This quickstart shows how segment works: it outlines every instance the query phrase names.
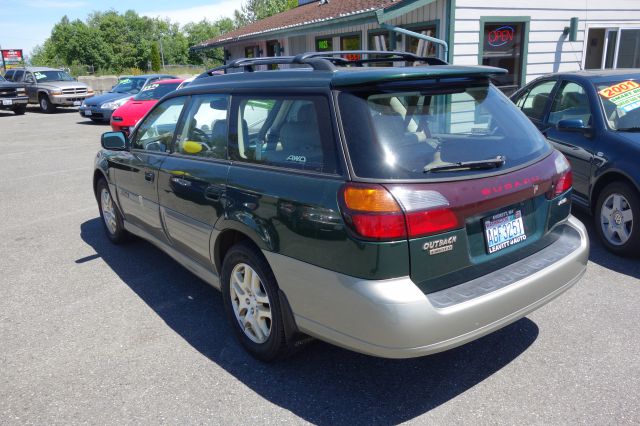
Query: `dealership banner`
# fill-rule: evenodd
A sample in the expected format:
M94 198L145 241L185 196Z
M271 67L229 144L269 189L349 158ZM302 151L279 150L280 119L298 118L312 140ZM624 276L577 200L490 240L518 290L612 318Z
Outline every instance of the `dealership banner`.
M24 66L23 53L22 49L7 49L0 51L2 56L2 63L4 68L7 69L22 67Z

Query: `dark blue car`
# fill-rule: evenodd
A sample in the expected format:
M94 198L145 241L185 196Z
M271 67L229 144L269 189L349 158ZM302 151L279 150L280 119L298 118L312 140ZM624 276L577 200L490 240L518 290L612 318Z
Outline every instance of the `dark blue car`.
M149 74L147 75L133 76L120 79L116 85L108 92L88 98L83 102L79 109L80 115L90 119L95 122L109 122L113 112L125 103L141 90L144 86L154 81L165 79L176 78L175 76L166 74Z
M598 234L606 247L615 254L638 255L640 251L640 69L596 70L554 74L541 77L533 81L512 95L511 99L554 145L559 150L569 159L573 169L573 199L576 204L587 208L593 214Z

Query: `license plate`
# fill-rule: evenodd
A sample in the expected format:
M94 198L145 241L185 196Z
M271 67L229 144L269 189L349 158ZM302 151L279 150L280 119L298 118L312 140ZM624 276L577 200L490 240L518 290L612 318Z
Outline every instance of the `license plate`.
M495 215L489 218L484 219L484 226L487 248L487 252L491 254L507 248L526 240L527 237L525 232L521 210L510 210Z
M81 101L74 101L73 104L75 106L79 106L81 105Z
M2 100L2 105L8 106L13 104L13 100L9 99L5 99L7 100Z
M90 116L92 115L92 111L88 109L86 110L84 110L84 115L86 116Z

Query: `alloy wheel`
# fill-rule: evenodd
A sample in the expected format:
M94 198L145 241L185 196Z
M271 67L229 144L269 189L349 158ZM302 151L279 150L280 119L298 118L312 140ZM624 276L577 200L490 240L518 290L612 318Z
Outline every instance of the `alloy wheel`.
M105 224L107 228L111 234L115 234L117 230L116 214L113 202L109 192L105 187L101 191L101 206L103 219Z
M250 266L245 263L239 263L232 269L230 280L230 290L229 294L235 316L242 329L247 337L254 342L260 344L266 342L271 332L272 320L272 314L270 302L264 286L257 272Z
M618 246L624 245L629 241L633 227L633 213L629 201L622 195L618 193L612 193L605 199L600 212L600 223L603 234L607 241L613 245Z

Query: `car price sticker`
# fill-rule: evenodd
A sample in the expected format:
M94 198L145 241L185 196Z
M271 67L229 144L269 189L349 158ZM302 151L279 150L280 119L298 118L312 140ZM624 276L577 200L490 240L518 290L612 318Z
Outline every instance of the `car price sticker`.
M519 210L511 210L494 215L489 218L485 219L484 224L487 249L487 253L491 254L524 241L527 237L525 231L521 211Z
M146 91L155 89L160 86L158 85L160 84L149 84L141 89L141 91Z
M625 112L628 112L635 109L640 108L640 84L629 79L628 81L622 82L603 89L598 92L602 97L610 101Z

